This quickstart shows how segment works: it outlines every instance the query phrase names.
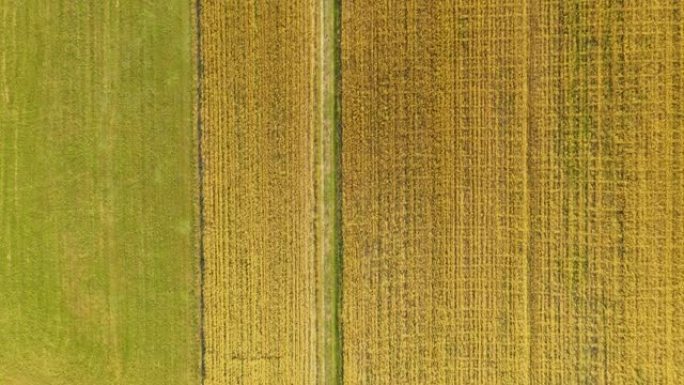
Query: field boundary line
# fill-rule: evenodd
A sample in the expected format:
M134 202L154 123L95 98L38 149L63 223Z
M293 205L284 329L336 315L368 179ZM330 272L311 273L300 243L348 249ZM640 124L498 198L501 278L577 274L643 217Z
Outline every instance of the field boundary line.
M316 182L319 196L318 209L319 244L322 294L320 308L321 314L317 325L319 338L319 383L331 385L342 385L342 351L341 306L342 252L343 248L341 220L342 205L341 184L341 153L340 84L341 80L340 63L340 0L320 0L320 82L320 128L317 153L320 173Z
M205 319L205 299L204 295L205 287L205 267L206 261L204 248L205 238L205 196L204 185L205 177L203 147L203 118L202 114L203 104L203 86L204 74L202 40L202 26L201 22L202 4L202 0L194 0L195 41L194 44L196 72L195 78L196 84L195 92L196 102L195 108L196 118L197 161L198 195L198 226L199 230L198 239L199 289L199 314L200 364L200 384L204 385L206 376L206 356Z

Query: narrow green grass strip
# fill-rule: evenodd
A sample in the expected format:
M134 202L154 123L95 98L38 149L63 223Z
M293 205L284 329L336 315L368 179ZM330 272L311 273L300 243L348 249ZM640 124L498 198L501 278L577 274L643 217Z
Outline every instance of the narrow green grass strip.
M340 114L341 110L340 97L341 74L340 67L340 7L339 0L322 0L322 126L321 139L320 143L323 192L323 229L324 233L323 278L323 355L322 380L324 384L335 385L342 384L342 347L343 343L340 313L341 313L342 253L343 249L341 219L341 125Z

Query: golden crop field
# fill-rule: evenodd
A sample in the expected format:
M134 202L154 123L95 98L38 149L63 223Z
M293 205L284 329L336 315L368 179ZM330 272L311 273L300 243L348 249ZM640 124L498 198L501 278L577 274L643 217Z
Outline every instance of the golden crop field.
M684 286L680 283L684 273L684 111L682 82L684 9L678 2L550 1L388 1L342 3L342 55L343 292L344 384L675 384L684 382Z
M335 52L327 38L333 36L334 10L331 2L304 0L271 4L261 1L203 1L199 13L199 31L201 78L200 124L202 133L203 203L204 298L205 384L284 384L329 383L336 375L338 362L336 309L335 164L326 161L335 154L334 121L334 69L329 58Z
M530 11L529 124L528 170L530 206L530 375L533 384L676 384L684 382L684 161L683 3L658 1L617 2L605 1L554 4L533 3Z
M342 2L342 107L343 237L344 241L343 292L344 384L511 384L528 382L529 351L528 292L528 207L526 170L527 152L527 31L524 1L499 2L437 1Z

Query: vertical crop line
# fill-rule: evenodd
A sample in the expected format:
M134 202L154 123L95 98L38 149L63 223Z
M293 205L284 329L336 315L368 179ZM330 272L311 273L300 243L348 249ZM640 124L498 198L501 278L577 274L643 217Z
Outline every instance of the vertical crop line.
M321 336L319 378L320 383L328 385L342 385L342 325L341 314L342 290L342 255L343 245L342 238L341 147L342 137L340 89L341 80L340 51L340 0L320 0L321 18L320 66L321 92L320 112L321 116L319 148L319 167L321 171L318 188L321 194L319 203L321 240L321 280L322 300L319 335Z
M532 229L533 214L531 207L533 200L534 187L530 175L533 171L533 160L534 128L536 113L532 93L536 84L532 72L536 69L532 52L532 45L534 41L538 22L535 18L536 6L530 4L532 0L525 0L523 17L526 25L524 48L525 60L524 64L525 78L524 88L525 120L525 148L524 197L524 208L526 217L525 224L526 248L525 252L526 276L526 306L527 328L527 377L528 383L532 382L534 364L533 359L534 351L533 344L534 328L533 289L534 279L532 251L533 244Z
M204 385L206 374L206 359L205 322L205 300L204 296L205 282L205 254L204 250L205 236L205 203L204 180L203 133L203 117L202 113L203 105L203 87L204 73L202 43L202 26L201 22L202 0L195 0L194 14L196 35L195 34L196 88L196 129L197 151L198 193L198 218L199 234L198 238L199 270L199 328L200 350L200 383Z
M334 75L333 83L334 91L334 150L335 154L334 159L335 188L336 192L334 232L336 236L334 259L335 271L335 318L336 354L337 364L335 385L343 385L343 366L344 362L343 355L343 348L344 344L341 311L342 313L343 295L342 285L343 273L343 243L342 220L342 149L342 118L341 114L342 104L342 96L341 89L342 81L341 58L341 0L333 0L333 25L334 31L333 35Z

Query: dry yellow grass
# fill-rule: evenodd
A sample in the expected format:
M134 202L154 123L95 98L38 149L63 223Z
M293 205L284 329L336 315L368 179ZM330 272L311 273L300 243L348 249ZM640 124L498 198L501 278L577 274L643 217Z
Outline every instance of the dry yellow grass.
M204 328L204 384L288 384L325 383L336 376L337 356L335 274L335 164L324 160L335 156L333 113L334 85L332 74L332 2L305 0L283 2L235 1L203 1L199 10L200 111L203 176Z

